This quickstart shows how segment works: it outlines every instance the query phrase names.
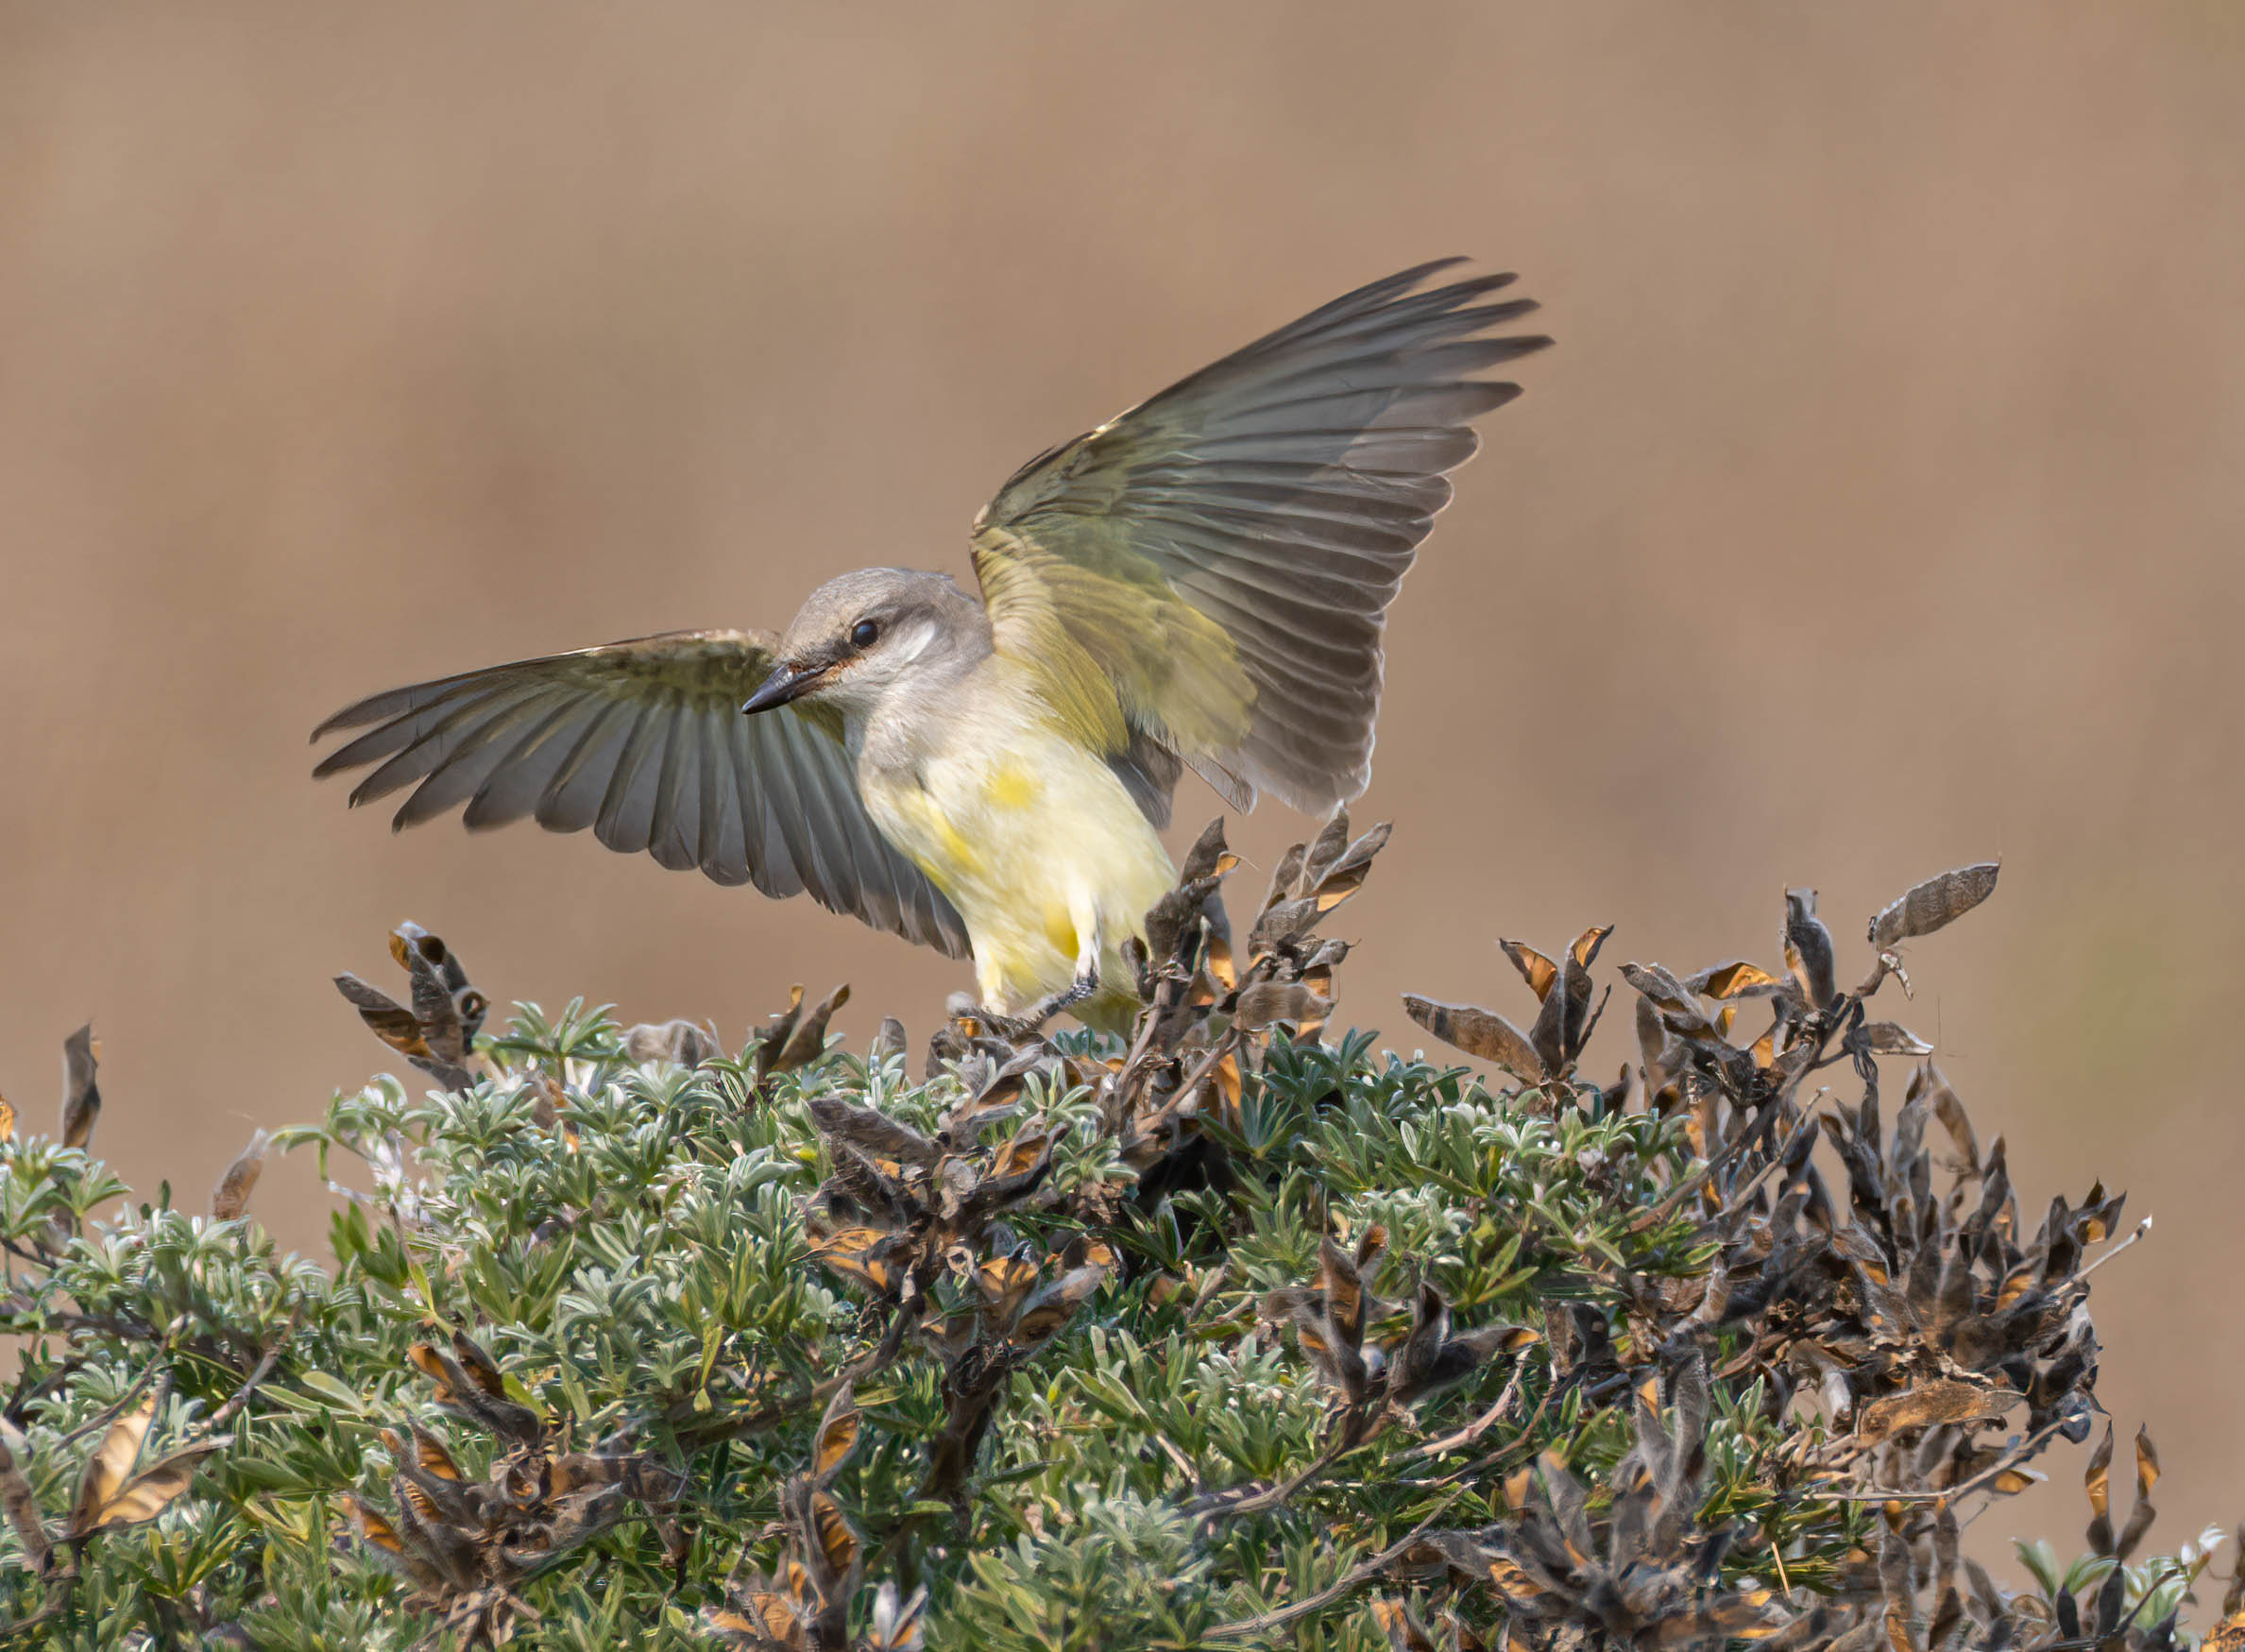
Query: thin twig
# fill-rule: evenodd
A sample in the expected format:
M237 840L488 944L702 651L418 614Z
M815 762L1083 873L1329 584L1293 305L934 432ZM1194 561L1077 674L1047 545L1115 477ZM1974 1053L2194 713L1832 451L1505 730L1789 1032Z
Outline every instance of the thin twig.
M1352 1443L1344 1434L1307 1466L1287 1479L1274 1482L1232 1500L1230 1491L1212 1493L1197 1498L1184 1511L1198 1520L1218 1515L1233 1516L1258 1512L1284 1502L1330 1466Z
M1464 1493L1462 1488L1441 1501L1430 1514L1401 1540L1309 1597L1252 1619L1218 1625L1203 1633L1205 1640L1243 1640L1284 1626L1323 1609L1360 1584L1378 1575L1417 1542Z
M1644 1233L1664 1218L1684 1200L1694 1194L1741 1154L1758 1138L1770 1133L1771 1124L1781 1109L1782 1097L1772 1097L1762 1115L1689 1176L1630 1225L1631 1233Z
M247 1405L256 1390L272 1372L281 1354L292 1339L299 1322L302 1309L291 1316L287 1330L271 1343L256 1367L234 1393L213 1413L205 1426L206 1433L214 1434L227 1425Z
M2114 1246L2072 1277L2068 1285L2078 1284L2149 1234L2153 1224L2153 1217L2146 1215L2130 1235Z
M1423 1444L1409 1455L1406 1460L1424 1459L1476 1441L1506 1416L1517 1398L1525 1365L1525 1360L1517 1363L1511 1376L1495 1403L1478 1418L1465 1427L1439 1439Z
M1874 1488L1844 1491L1817 1490L1799 1493L1801 1501L1843 1504L1908 1503L1938 1503L1958 1500L1986 1489L1998 1475L2023 1466L2065 1425L2065 1418L2049 1422L2024 1440L2018 1447L1971 1478L1955 1487L1926 1490L1884 1490Z

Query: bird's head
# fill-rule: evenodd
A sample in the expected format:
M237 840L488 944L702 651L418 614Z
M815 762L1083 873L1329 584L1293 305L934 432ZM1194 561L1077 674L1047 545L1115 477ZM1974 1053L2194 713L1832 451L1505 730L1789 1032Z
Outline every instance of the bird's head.
M777 666L740 707L750 715L798 700L827 705L846 715L869 713L891 688L915 674L988 650L988 624L982 609L946 575L876 568L840 576L812 592L779 640Z

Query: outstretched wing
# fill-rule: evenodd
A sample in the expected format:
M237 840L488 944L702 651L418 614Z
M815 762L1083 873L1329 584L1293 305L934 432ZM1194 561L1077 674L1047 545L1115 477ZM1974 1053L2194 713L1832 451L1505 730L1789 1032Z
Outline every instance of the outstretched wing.
M375 695L329 717L313 737L373 725L319 762L315 777L378 763L350 794L354 807L414 787L392 819L400 830L463 806L467 826L481 830L529 817L553 831L593 830L601 843L621 852L646 851L668 869L700 869L722 885L747 883L778 897L808 890L821 904L958 958L969 952L964 927L944 896L879 835L864 809L837 726L808 707L788 707L748 717L739 707L776 663L768 639L735 631L675 632L471 672Z
M1517 397L1520 386L1475 376L1550 343L1544 336L1485 336L1535 308L1532 300L1482 301L1515 277L1488 274L1420 291L1447 259L1374 282L1304 316L1031 463L1012 478L975 521L974 556L1000 651L1038 670L1054 708L1119 767L1165 790L1182 758L1240 808L1264 789L1306 810L1323 811L1366 785L1383 675L1383 616L1451 488L1444 477L1478 447L1469 421Z

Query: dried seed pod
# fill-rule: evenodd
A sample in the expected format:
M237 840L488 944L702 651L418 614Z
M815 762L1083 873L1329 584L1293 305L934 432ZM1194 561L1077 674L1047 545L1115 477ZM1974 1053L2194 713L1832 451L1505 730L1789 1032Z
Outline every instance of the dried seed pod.
M1983 902L1994 892L1999 872L1999 862L1985 862L1950 870L1913 886L1870 919L1866 935L1873 945L1883 948L1937 931Z
M1472 1056L1496 1064L1527 1082L1537 1082L1545 1076L1544 1064L1530 1038L1501 1014L1472 1006L1448 1004L1407 994L1403 1000L1411 1020L1435 1036Z

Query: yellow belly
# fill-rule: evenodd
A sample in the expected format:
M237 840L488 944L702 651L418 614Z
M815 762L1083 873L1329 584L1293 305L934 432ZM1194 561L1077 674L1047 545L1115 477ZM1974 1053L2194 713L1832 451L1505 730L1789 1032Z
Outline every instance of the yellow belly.
M1000 744L961 738L953 750L920 762L911 777L861 771L859 778L869 812L881 832L920 867L961 914L972 940L979 994L990 1008L1012 1013L1070 984L1094 934L1097 937L1102 993L1078 1013L1090 1025L1112 1026L1127 1019L1134 996L1119 949L1126 937L1143 934L1144 914L1173 883L1174 870L1159 837L1104 762L1055 732L1036 726L1012 730Z

